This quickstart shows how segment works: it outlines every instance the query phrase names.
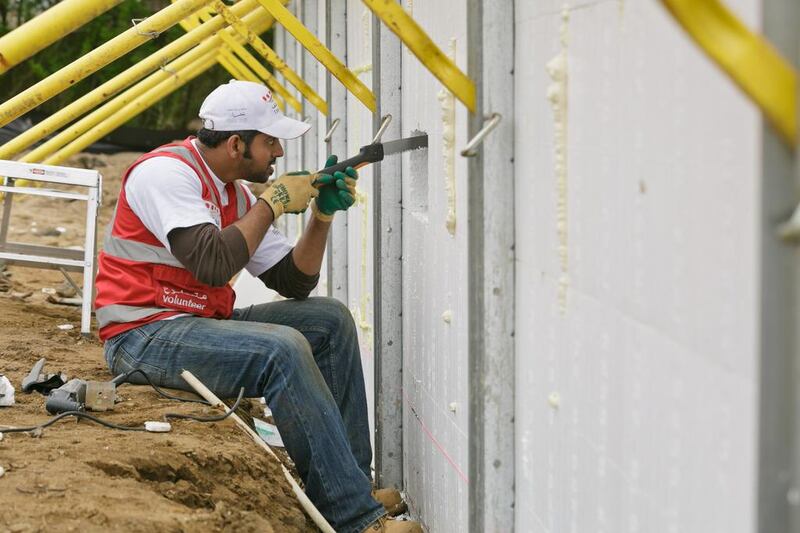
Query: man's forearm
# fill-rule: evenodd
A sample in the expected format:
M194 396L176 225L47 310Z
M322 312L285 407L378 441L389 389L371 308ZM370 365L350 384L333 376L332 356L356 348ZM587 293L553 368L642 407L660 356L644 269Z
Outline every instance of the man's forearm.
M324 255L329 230L331 223L321 221L313 215L305 231L297 243L292 253L292 257L297 268L303 273L310 276L316 275L320 272L322 260Z
M256 201L252 208L240 219L233 223L240 230L246 241L249 253L251 257L255 252L273 221L274 216L272 210L266 202L262 201Z

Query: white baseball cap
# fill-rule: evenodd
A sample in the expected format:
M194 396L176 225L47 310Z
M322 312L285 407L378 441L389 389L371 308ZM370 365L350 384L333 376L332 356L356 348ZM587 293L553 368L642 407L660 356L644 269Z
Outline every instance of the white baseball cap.
M258 83L247 81L232 80L226 84L219 86L207 96L200 108L199 115L205 129L216 131L232 131L255 130L280 139L291 139L301 136L310 129L310 124L286 117L280 110L267 87Z

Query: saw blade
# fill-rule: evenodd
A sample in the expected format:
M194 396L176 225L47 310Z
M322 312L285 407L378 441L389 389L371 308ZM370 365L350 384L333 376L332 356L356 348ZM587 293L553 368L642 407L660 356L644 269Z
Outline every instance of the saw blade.
M428 147L428 135L418 135L420 136L409 137L382 143L384 156L400 153L405 151L421 149Z

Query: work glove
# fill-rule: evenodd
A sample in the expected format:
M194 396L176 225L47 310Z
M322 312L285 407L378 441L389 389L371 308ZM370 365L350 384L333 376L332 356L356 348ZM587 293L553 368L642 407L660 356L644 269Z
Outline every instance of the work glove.
M319 196L319 191L314 185L315 181L325 184L325 180L321 180L322 176L303 171L284 174L271 182L260 196L270 207L274 214L275 221L284 213L299 213L305 211L311 199ZM332 176L329 182L333 181Z
M317 219L327 222L331 221L336 211L345 211L356 202L356 182L358 178L357 170L348 166L344 172L338 171L332 176L321 174L316 184L321 184L318 195L312 205L312 212ZM324 168L334 165L339 161L337 156L331 155L325 163Z

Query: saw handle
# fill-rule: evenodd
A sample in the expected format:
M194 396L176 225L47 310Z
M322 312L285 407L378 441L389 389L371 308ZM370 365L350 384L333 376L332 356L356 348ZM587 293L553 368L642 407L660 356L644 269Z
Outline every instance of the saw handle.
M322 174L333 175L336 171L344 172L347 167L351 167L358 169L371 163L382 161L384 157L383 145L379 142L361 147L359 154L329 167L317 171L318 174Z

